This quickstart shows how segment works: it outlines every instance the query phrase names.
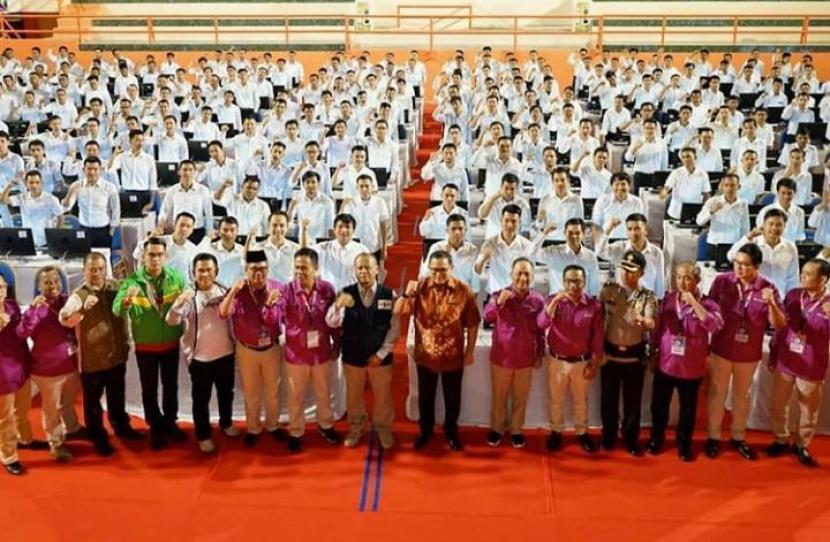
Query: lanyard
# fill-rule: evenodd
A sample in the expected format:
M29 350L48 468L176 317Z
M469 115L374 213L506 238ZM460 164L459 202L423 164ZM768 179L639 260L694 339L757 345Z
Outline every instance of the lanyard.
M827 292L822 293L815 301L811 302L809 300L809 294L805 291L803 291L800 298L801 317L799 321L799 333L803 335L806 324L808 313L815 311L823 302L827 297Z
M737 289L739 298L739 306L741 314L741 319L743 324L746 325L748 318L748 309L749 305L752 300L752 291L746 292L746 296L744 296L745 292L739 280L736 284Z

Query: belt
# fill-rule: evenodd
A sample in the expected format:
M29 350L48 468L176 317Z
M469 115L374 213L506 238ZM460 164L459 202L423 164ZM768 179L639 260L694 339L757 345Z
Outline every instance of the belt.
M273 344L268 346L263 347L255 346L251 346L240 342L239 344L247 349L259 352L262 352L268 350L273 347Z
M608 356L612 358L616 357L625 358L641 358L645 356L647 343L643 342L637 344L624 346L614 344L606 340L605 343L605 349Z
M591 360L591 354L584 354L580 356L565 356L557 354L558 353L551 352L551 355L558 360L571 363L586 362Z

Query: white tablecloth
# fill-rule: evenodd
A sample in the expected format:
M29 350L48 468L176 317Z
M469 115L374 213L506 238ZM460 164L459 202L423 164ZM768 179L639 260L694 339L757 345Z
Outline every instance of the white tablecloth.
M659 194L646 189L641 191L640 196L644 203L646 216L649 223L648 240L659 245L663 244L663 229L662 225L665 217L666 207L666 201L659 197Z

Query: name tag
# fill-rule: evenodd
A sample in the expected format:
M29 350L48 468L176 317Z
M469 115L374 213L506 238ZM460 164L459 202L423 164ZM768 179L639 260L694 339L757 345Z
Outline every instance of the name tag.
M683 336L678 336L671 339L671 355L685 356L686 348L686 338Z
M791 352L799 355L803 354L805 345L803 340L799 337L794 337L790 342L789 347Z
M307 348L315 349L319 347L319 332L316 330L311 330L307 332Z
M378 300L378 309L381 310L391 310L392 308L392 302L391 300L381 299L382 300Z
M734 338L735 342L744 344L748 342L749 337L748 330L743 327L739 327L736 331Z

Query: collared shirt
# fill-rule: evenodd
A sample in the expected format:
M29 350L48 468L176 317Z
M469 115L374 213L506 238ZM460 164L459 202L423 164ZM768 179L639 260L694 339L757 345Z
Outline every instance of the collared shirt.
M427 255L422 262L419 278L427 278L429 275L429 256L434 252L439 250L447 252L451 255L453 267L453 276L469 285L474 292L478 292L480 287L478 274L476 274L474 269L478 254L478 248L469 241L465 241L457 248L453 248L448 240L444 240L433 244L430 248Z
M220 284L227 287L231 286L240 279L244 277L244 263L243 259L244 251L244 246L235 242L230 250L225 248L221 240L210 241L206 236L201 243L197 246L198 252L206 252L214 255L217 259L219 270L216 281ZM276 278L281 282L285 282L277 278L272 276L272 278Z
M579 252L575 253L568 243L554 245L542 246L544 239L539 235L534 241L531 248L532 257L535 261L545 264L548 270L549 278L549 292L558 292L563 289L562 276L565 267L569 265L578 265L585 271L586 279L585 291L590 295L597 295L599 291L599 270L597 257L595 253L584 246L580 247Z
M762 228L765 216L770 209L777 209L787 214L787 220L781 237L785 240L795 242L806 240L805 225L805 215L804 210L793 202L790 206L788 210L785 210L776 197L776 199L773 203L762 208L759 212L756 218L756 226Z
M393 314L391 319L390 326L385 335L382 344L375 354L381 361L393 352L394 344L398 337L400 329L400 318ZM346 307L339 308L332 302L326 314L326 323L331 329L342 328L345 316ZM377 284L376 282L366 289L358 283L357 287L360 294L360 301L364 307L369 308L373 306L377 292ZM349 329L344 331L348 333Z
M709 354L710 333L717 333L723 326L723 320L718 303L706 297L702 297L699 301L708 314L702 321L696 314L692 306L681 302L677 290L667 294L660 308L654 343L659 351L658 366L662 373L681 379L698 379L704 376L706 369L706 361Z
M119 155L115 160L113 164L113 169L120 169L120 182L122 190L145 191L158 191L156 163L153 157L142 151L136 156L129 152Z
M593 163L588 158L584 159L577 172L581 182L580 197L584 199L597 199L602 196L611 193L611 185L610 181L612 174L608 169L597 170Z
M466 168L457 160L452 167L448 167L443 161L437 162L433 161L429 161L423 167L421 171L421 179L426 181L435 179L431 189L430 199L435 200L440 200L443 187L447 184L454 184L459 189L459 201L469 201L470 195L469 183Z
M501 291L494 292L484 307L483 318L486 323L495 324L492 334L492 346L490 350L490 361L498 366L510 369L520 369L533 367L536 360L544 356L544 336L542 331L537 325L537 316L544 311L544 299L541 294L531 289L521 299L515 292L514 287L510 286L506 289L514 293L500 307L497 303Z
M512 173L518 176L521 171L521 164L515 157L509 157L507 161L503 163L495 153L492 157L485 159L484 166L486 170L484 189L484 196L488 197L498 191L501 185L504 174L508 173ZM486 149L483 146L476 154L477 156ZM480 159L474 157L474 161L478 162Z
M80 187L77 196L79 222L83 227L98 228L108 226L112 228L118 227L120 223L120 202L117 188L112 184L99 179L95 184L91 184L84 180L75 181L68 191L72 192L72 186L78 183ZM64 209L67 213L75 203L75 197L71 197Z
M310 223L308 227L308 233L309 239L324 238L329 237L329 231L333 228L334 214L334 202L330 197L318 192L314 198L310 200L303 192L295 201L297 202L293 212L292 220L296 220L298 234L300 230L300 224L304 218L310 219Z
M491 293L511 285L511 273L514 260L520 257L529 257L531 254L531 241L517 234L512 241L508 245L500 232L497 236L487 240L484 245L489 244L493 249L493 253L489 261L487 293Z
M681 214L681 210L683 203L702 203L704 194L708 195L711 191L708 174L697 166L691 173L686 167L680 167L675 169L671 172L666 180L665 186L672 190L671 199L667 213L672 218L679 219Z
M664 255L662 249L646 240L645 248L640 251L646 259L646 267L641 282L642 286L652 291L659 300L665 295L665 272ZM624 254L630 250L636 250L629 239L623 242L608 243L608 238L604 237L597 248L598 256L608 260L616 266L621 262Z
M234 184L231 188L234 193L239 192L244 175L243 169L238 162L227 157L221 166L216 161L212 160L208 163L206 168L199 176L199 182L208 186L212 193L227 179L233 180Z
M210 190L202 184L195 183L187 190L178 182L166 191L159 215L169 224L173 223L176 216L183 212L188 212L195 217L194 228L213 228L213 213L212 198Z
M340 213L348 213L355 219L356 223L354 235L364 245L368 248L370 252L375 252L381 249L384 243L389 244L389 239L381 240L381 224L387 224L387 237L391 231L389 227L391 218L385 202L382 198L373 194L367 201L360 198L345 201L341 207Z
M652 141L645 141L639 148L636 153L633 150L635 142L632 135L632 142L625 154L625 159L634 162L633 168L634 172L650 174L660 170L666 170L668 167L668 155L666 143L663 139L656 138Z
M499 196L492 206L489 214L486 218L485 237L488 238L498 236L501 230L501 219L503 209L508 205L516 205L520 207L521 211L521 218L520 231L528 231L532 222L532 213L529 203L523 198L519 196L515 196L512 200L505 200L503 196ZM480 215L481 218L485 218Z
M262 160L249 165L249 173L252 173L259 178L261 183L260 196L267 198L276 198L282 200L291 200L293 187L291 184L291 178L292 170L282 163L275 165L270 161Z
M31 374L41 376L57 376L77 371L78 364L77 353L77 345L73 330L60 324L58 315L67 300L67 294L62 294L54 299L47 299L46 303L37 307L31 306L23 313L21 320L16 329L19 337L25 339L29 337L32 341L32 348L31 352L32 364L29 370Z
M740 186L738 193L738 198L744 201L748 204L753 204L757 199L765 190L765 179L758 170L757 167L748 173L744 170L743 166L736 169L739 178Z
M377 192L378 186L375 174L372 170L365 166L360 171L356 170L353 165L349 165L343 170L341 176L343 196L351 198L359 198L359 191L357 185L357 177L361 175L367 175L371 177L372 181L372 193Z
M233 148L234 152L234 159L243 167L258 156L267 156L269 151L269 145L265 138L257 135L249 136L244 132L235 136L231 141L229 146Z
M237 341L243 345L254 348L268 348L278 343L285 302L284 297L288 294L287 289L274 280L269 278L265 287L256 291L248 286L239 291L233 302L232 311L232 319L234 334ZM269 307L264 304L271 291L277 289L282 290L283 294L280 299Z
M732 148L730 155L730 167L737 169L740 167L740 162L745 151L752 150L756 153L757 159L757 164L756 168L761 174L766 170L767 150L766 142L757 135L754 140L750 142L747 137L742 137L736 140Z
M448 213L442 204L431 208L428 216L427 216L419 222L419 232L421 236L425 238L444 239L447 235L447 226L446 221L448 217L454 214L459 214L464 217L469 225L469 221L467 211L460 207L456 206Z
M746 201L737 198L733 203L728 203L723 195L717 195L706 201L697 216L696 223L702 227L709 223L707 242L714 245L718 244L735 243L742 236L748 234L750 227L748 206ZM722 205L718 212L712 213L712 208L716 205Z
M739 248L748 243L755 243L761 250L763 254L763 259L760 269L760 274L774 284L778 291L779 295L785 295L790 290L798 286L799 282L799 273L798 252L794 243L783 239L774 247L770 246L762 235L750 240L745 235L729 249L727 256L730 261L734 260Z
M214 199L214 202L225 207L227 211L228 216L236 217L238 224L238 231L242 232L246 234L252 230L255 231L255 235L263 235L267 233L269 229L269 219L271 212L270 206L264 201L256 197L248 201L240 194L233 194L226 190L221 201Z
M830 206L824 205L818 205L812 211L808 220L808 225L816 230L814 239L816 243L825 246L830 245Z
M340 330L330 328L326 322L326 315L336 296L335 289L329 282L317 279L314 284L311 291L308 295L296 279L284 287L285 359L287 363L298 365L319 365L336 357L339 351L340 337Z
M597 299L583 293L576 303L568 297L563 298L559 303L552 317L547 313L547 307L556 294L549 296L537 317L537 323L540 328L547 329L547 345L551 356L570 358L588 356L594 360L598 359L602 356L604 340L604 315L602 306Z
M606 340L613 345L626 347L640 344L647 340L647 332L635 323L635 317L640 316L644 318L656 318L658 310L658 303L652 290L642 287L637 290L630 290L615 282L609 282L602 287L599 298L605 309ZM622 360L615 356L614 360L628 361L629 357ZM634 360L633 356L630 360Z
M772 288L776 303L780 303L780 298L772 283L760 275L749 285L744 286L733 271L717 275L709 290L709 298L719 305L724 324L720 331L713 334L711 347L714 354L734 362L756 362L761 359L764 335L769 321L769 307L762 297L762 289Z
M302 188L302 179L306 172L313 171L317 173L319 177L319 181L318 190L328 196L332 198L333 190L331 176L329 167L323 161L319 160L313 165L307 160L296 165L293 169L291 175L296 181L294 188L298 190Z
M331 240L316 244L311 247L318 253L320 275L323 280L332 284L337 291L356 281L354 273L354 260L360 253L371 252L363 243L351 241L344 246L338 240Z
M788 121L787 128L787 134L792 135L796 134L799 124L804 123L811 123L815 122L815 115L813 110L807 107L803 110L799 109L797 105L791 104L784 108L781 116L782 120Z
M52 193L63 184L63 178L61 174L61 166L59 162L53 161L47 159L38 164L32 159L28 159L25 165L27 171L37 170L41 175L44 192Z
M830 317L824 312L823 305L830 302L830 295L826 290L815 298L811 298L806 290L798 288L789 292L784 301L784 308L787 318L787 326L776 332L771 348L771 355L775 364L782 372L796 377L813 381L823 381L826 377L830 352Z
M540 223L539 228L543 229L552 222L556 224L556 229L548 235L548 239L559 240L564 240L565 223L572 218L584 218L584 210L582 198L578 194L568 193L563 197L559 197L556 193L552 193L540 200L539 207L539 213L545 211L545 218L544 223Z
M269 266L269 275L282 283L288 283L294 278L294 255L300 247L300 245L292 241L285 239L279 247L274 244L273 240L270 237L258 245L259 248L265 251Z
M165 266L177 270L189 283L192 279L192 269L193 259L199 252L197 246L189 240L185 240L183 244L179 245L173 239L172 235L165 235L160 238L166 243L166 259ZM139 242L136 247L133 253L134 262L142 262L143 243Z
M30 193L16 195L11 197L10 201L13 206L20 208L23 228L31 228L34 242L36 246L46 246L45 229L54 227L56 219L62 215L64 211L58 199L54 196L44 191L36 198L32 197Z
M451 276L446 284L438 285L430 278L420 281L414 297L413 314L415 329L415 348L414 357L417 364L425 366L436 372L454 371L464 368L465 336L465 329L479 325L480 317L473 291L464 283Z
M387 170L390 174L390 181L394 183L400 170L398 143L387 139L382 142L378 142L376 138L367 139L367 147L368 151L367 166L371 168L382 168Z
M158 150L158 160L161 162L169 162L178 163L189 158L189 150L187 142L183 135L174 132L173 136L169 136L165 133L157 138Z
M620 224L613 229L609 237L612 239L624 239L626 236L626 218L631 214L638 213L645 214L645 206L643 202L639 197L629 194L623 201L619 201L612 193L602 195L598 198L593 209L592 222L601 227L604 231L610 224L612 219L616 218L620 220Z
M774 174L771 183L773 190L777 185L778 181L786 177L791 178L796 183L796 191L792 202L797 205L806 205L810 204L813 198L812 187L812 175L803 167L797 175L788 175L786 170L780 170Z
M27 341L19 337L16 330L21 318L20 308L14 300L6 298L3 303L4 312L9 318L9 323L0 330L0 395L12 394L21 388L28 378L28 370L32 363Z

